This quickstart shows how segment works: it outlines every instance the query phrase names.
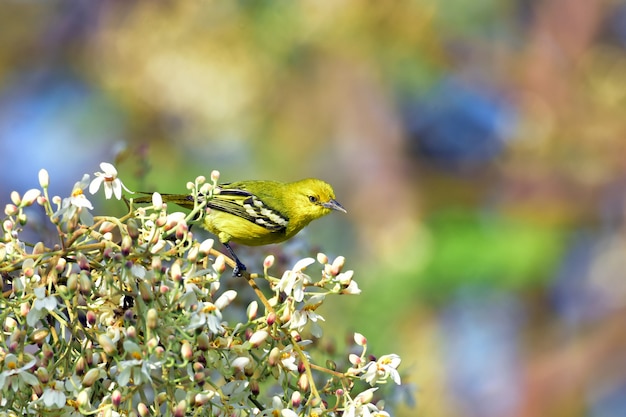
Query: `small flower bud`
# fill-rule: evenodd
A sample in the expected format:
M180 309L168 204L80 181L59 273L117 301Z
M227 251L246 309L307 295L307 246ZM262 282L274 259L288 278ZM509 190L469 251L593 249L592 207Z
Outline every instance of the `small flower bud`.
M176 262L171 266L170 271L170 275L175 282L180 282L182 278L182 274L180 262Z
M159 210L163 208L163 200L161 194L157 192L154 192L152 195L152 204L154 208L155 209Z
M220 174L221 173L217 170L213 170L211 173L211 180L215 183L219 180Z
M4 229L7 233L8 232L12 231L14 227L14 223L10 220L5 220L3 223L3 231Z
M83 386L89 387L93 385L99 378L100 380L100 368L91 368L85 375L82 382Z
M133 243L132 239L129 235L125 235L124 237L123 235L122 241L120 246L122 255L126 257L130 254L132 247Z
M75 292L78 288L78 274L75 273L71 273L69 277L68 276L67 285L68 289L72 292Z
M116 225L113 223L108 221L104 221L101 225L99 229L99 232L103 234L106 233L111 232L115 229Z
M149 408L142 402L140 402L137 406L137 411L140 417L147 417L150 415L149 412Z
M12 191L10 195L11 200L16 206L20 206L21 202L21 198L18 192L14 191Z
M157 256L153 256L155 257L152 257L151 266L153 270L157 272L161 270L162 266L161 258Z
M48 360L53 358L55 354L55 352L52 348L48 343L44 343L41 350L42 350L43 357Z
M309 389L309 381L307 376L306 373L302 373L298 379L297 385L300 390L306 393Z
M117 409L120 405L121 404L122 396L120 391L116 389L113 392L111 395L111 400L113 407Z
M197 406L203 406L207 404L211 399L213 396L212 392L210 393L200 393L195 395L194 400L194 404Z
M270 366L275 366L279 363L281 356L281 352L279 348L278 347L274 347L270 352L268 358L268 362Z
M258 302L254 299L248 306L247 310L247 314L248 320L252 321L253 320L257 317L258 309Z
M90 293L92 288L92 282L90 276L83 271L82 270L78 277L79 290L81 294L85 295Z
M216 272L220 274L224 272L225 268L225 259L223 255L219 255L216 259L213 264L213 268Z
M88 258L83 254L79 252L76 256L77 260L77 263L79 267L82 271L86 271L90 270L90 266Z
M199 252L199 246L196 244L190 248L187 255L187 259L191 262L196 262L198 258Z
M301 374L305 373L306 369L306 368L303 362L301 360L298 364L297 369L300 374Z
M206 239L200 244L199 251L202 255L206 256L210 251L213 246L215 240L211 239Z
M20 306L20 313L22 317L26 317L30 311L30 304L28 303L21 303Z
M263 263L264 269L266 270L272 267L275 261L275 257L272 255L268 255L265 259Z
M41 191L38 189L29 189L24 195L21 202L20 206L23 207L31 206L41 194Z
M209 183L204 183L200 188L200 194L205 195L209 194L212 189L213 189L213 185Z
M198 348L202 351L208 351L210 348L210 341L207 334L206 333L202 333L197 336L196 340Z
M140 281L139 280L138 286L139 292L143 301L147 303L151 301L153 298L153 292L151 286L144 280Z
M363 363L361 357L355 354L349 354L349 359L350 363L356 366L358 366Z
M37 242L33 248L32 254L34 255L38 255L42 254L47 251L46 250L44 245L43 242Z
M155 308L151 308L147 311L146 316L146 324L148 328L153 329L157 328L158 324L158 313L156 309Z
M254 396L258 396L260 392L260 389L258 381L256 379L252 379L250 382L249 387L250 391Z
M76 403L78 404L79 408L88 408L90 403L88 390L81 390L76 399ZM83 381L83 385L85 385Z
M17 206L9 203L5 205L5 211L4 211L7 216L12 216L17 214L19 210Z
M323 253L318 253L317 256L317 260L320 264L324 265L328 263L329 260L328 259L327 255L326 255Z
M181 239L181 240L186 236L188 229L188 225L184 222L178 222L176 226L175 234L177 239Z
M155 224L159 228L164 226L167 224L168 220L167 216L163 213L161 213L161 215L156 219ZM167 230L168 230L172 227L168 227Z
M48 336L49 336L50 332L48 329L44 328L35 331L31 334L30 339L39 346L42 346Z
M192 360L193 356L193 350L191 345L188 341L184 340L182 344L181 349L181 354L182 358L186 361L188 361Z
M302 396L300 392L298 391L294 391L291 397L291 403L293 407L293 408L297 409L301 404L302 400Z
M62 273L65 269L67 262L65 258L59 258L55 266L55 269L58 273Z
M277 316L275 312L270 312L267 317L267 319L266 321L269 326L271 326L276 322Z
M89 310L88 312L87 310L86 317L87 323L91 326L95 325L96 323L97 317L95 312L91 310Z
M46 169L41 169L38 174L38 178L40 186L43 188L47 188L49 185L49 175Z
M354 340L357 345L362 346L366 346L367 344L367 339L361 334L357 332L355 332L354 336Z
M98 336L98 341L100 345L103 349L107 355L111 356L117 353L117 348L115 344L110 337L103 333Z
M14 318L10 317L8 317L5 319L4 326L4 330L8 332L10 332L14 330L17 326L17 322Z
M153 337L149 339L146 344L147 346L150 350L158 348L159 342L156 338Z
M165 403L168 399L168 394L165 392L160 392L156 397L156 403L160 405Z
M26 224L27 222L27 217L25 213L22 213L18 214L18 221L22 226Z
M184 417L186 412L187 404L186 400L181 400L176 406L174 409L174 414L173 412L174 417Z
M31 278L35 274L34 265L34 259L30 258L24 261L22 265L22 272L27 278Z
M250 359L247 357L237 357L236 359L232 361L231 366L236 369L237 369L242 372L243 372L244 368L250 364Z
M237 292L233 290L227 290L215 301L215 305L217 309L222 310L226 307L236 298L237 294Z
M31 400L34 401L42 396L43 392L43 389L41 384L35 384L32 388L34 395L34 397L31 397Z
M331 273L334 277L335 276L339 274L345 263L345 257L341 256L339 256L332 262Z
M132 240L136 240L140 235L139 227L137 222L136 220L131 218L126 223L128 235L130 236Z
M266 340L269 335L268 331L263 330L259 330L252 334L252 335L249 340L249 341L253 347L257 348Z
M49 374L47 369L43 367L39 367L35 372L35 374L40 382L43 384L47 384L49 381Z

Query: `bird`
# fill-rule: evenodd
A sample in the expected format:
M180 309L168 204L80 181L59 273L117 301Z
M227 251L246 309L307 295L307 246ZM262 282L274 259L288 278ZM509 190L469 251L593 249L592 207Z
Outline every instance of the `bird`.
M335 199L335 194L331 185L322 180L314 178L308 178L293 182L283 182L264 180L247 180L217 185L210 199L205 202L209 209L202 222L202 226L217 237L235 261L236 265L233 271L233 276L241 276L247 268L236 255L230 244L232 242L248 246L259 246L283 242L293 237L312 221L322 217L334 211L347 213L346 209ZM161 194L163 202L171 202L191 210L194 206L194 196L187 194ZM147 203L151 201L151 197L140 197L132 200L137 203ZM205 197L201 195L197 198L202 202Z

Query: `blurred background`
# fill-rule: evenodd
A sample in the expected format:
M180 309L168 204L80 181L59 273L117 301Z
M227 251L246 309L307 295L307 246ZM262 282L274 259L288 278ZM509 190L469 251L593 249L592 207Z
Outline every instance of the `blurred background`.
M52 176L51 193L67 196L82 174L98 171L101 160L115 163L125 184L135 190L183 192L187 181L218 168L224 182L246 179L294 180L312 176L330 181L349 215L334 214L316 222L295 241L276 247L239 250L258 265L267 253L276 253L288 266L295 258L323 251L332 258L343 254L363 292L359 297L342 297L323 306L328 340L340 345L354 329L368 336L373 354L400 353L404 380L417 402L394 409L393 416L514 417L562 416L609 417L626 415L626 226L624 222L626 190L626 1L541 0L285 1L39 1L3 1L0 29L0 203L8 203L10 192L37 187L37 170L45 167ZM94 213L121 214L126 209L121 203L98 201Z

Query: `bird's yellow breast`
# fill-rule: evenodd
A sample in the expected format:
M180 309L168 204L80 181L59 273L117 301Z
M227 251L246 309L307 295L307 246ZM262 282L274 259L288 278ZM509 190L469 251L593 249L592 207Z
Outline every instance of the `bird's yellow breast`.
M216 210L212 210L204 219L204 227L212 233L218 236L220 242L233 242L249 246L258 246L282 242L293 236L297 231L289 233L289 229L282 231L273 231L234 215Z

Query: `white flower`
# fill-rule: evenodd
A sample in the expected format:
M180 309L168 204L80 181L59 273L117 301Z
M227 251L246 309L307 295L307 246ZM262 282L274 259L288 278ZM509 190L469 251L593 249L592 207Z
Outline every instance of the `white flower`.
M133 192L128 189L117 176L118 174L116 168L110 163L102 162L99 167L104 171L95 173L96 178L91 183L89 187L90 194L95 194L102 184L104 189L106 199L110 199L115 194L116 199L120 200L122 196L122 188L126 191L132 194Z
M291 371L297 372L298 368L296 362L297 357L296 353L293 349L293 345L289 345L282 350L280 358L280 365L285 369Z
M53 218L61 217L63 222L66 222L73 218L77 213L83 223L89 225L93 223L91 215L83 209L88 209L92 211L93 207L91 203L84 194L83 190L87 187L90 178L88 174L85 174L81 180L74 185L71 196L63 199L60 208L53 214Z
M352 400L349 396L347 398L343 416L346 417L389 417L388 413L379 409L376 405L371 403L373 396L373 392L379 388L371 388L360 393Z
M27 324L30 326L34 326L39 320L50 312L55 310L57 306L57 301L56 297L52 296L45 296L46 289L43 287L39 287L34 289L34 293L36 298L27 316Z
M301 271L316 261L312 258L306 258L297 262L294 266L292 270L286 270L278 284L278 289L284 292L288 296L293 295L295 301L299 302L304 299L304 287L309 281L309 277Z
M307 301L301 310L296 310L291 314L291 318L286 325L288 324L290 329L294 329L301 331L309 321L314 322L314 324L311 330L312 334L317 337L321 337L322 330L320 326L316 323L318 320L325 321L324 317L316 313L315 309L324 301L324 294L316 294Z
M401 362L401 358L396 354L382 355L376 362L370 362L362 369L363 375L360 377L371 385L386 383L388 379L390 379L397 384L400 385L401 381L397 368Z
M361 293L361 291L356 282L357 281L350 281L350 283L339 292L342 294L357 295Z
M37 361L33 359L21 367L16 367L19 362L17 355L9 354L4 359L4 366L8 369L0 373L0 390L11 389L15 391L21 389L25 389L26 384L32 386L36 386L40 384L37 378L31 370L31 368L35 365Z
M267 417L273 416L292 417L296 417L299 415L295 412L285 407L280 397L274 396L272 399L272 407L263 411L260 416Z
M213 303L209 302L198 304L198 308L192 313L187 329L189 330L193 330L206 325L212 333L219 334L224 333L224 328L222 325L222 313Z
M86 173L81 181L76 183L73 189L70 197L63 200L62 207L68 205L68 204L77 208L86 208L92 210L93 208L91 203L84 194L84 190L87 186L86 182L89 180L89 176Z

